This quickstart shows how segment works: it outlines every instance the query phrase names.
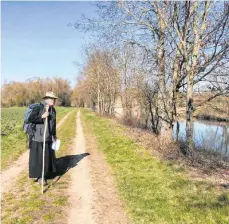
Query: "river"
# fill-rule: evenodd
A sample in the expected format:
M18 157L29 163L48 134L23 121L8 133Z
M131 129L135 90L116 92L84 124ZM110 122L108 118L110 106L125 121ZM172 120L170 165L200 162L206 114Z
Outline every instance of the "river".
M229 157L229 124L225 123L213 122L210 121L196 120L193 125L193 140L196 148L201 149L213 151L218 153L224 156ZM186 127L186 122L184 121L180 121L179 123L180 129L178 135L177 134L177 124L174 125L173 132L173 138L178 140L185 141L186 135L185 131Z

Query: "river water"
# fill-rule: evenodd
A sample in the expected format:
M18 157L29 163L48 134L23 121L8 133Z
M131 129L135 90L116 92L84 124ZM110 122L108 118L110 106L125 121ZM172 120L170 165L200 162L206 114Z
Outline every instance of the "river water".
M201 149L213 151L227 157L229 156L229 124L214 122L198 120L194 121L193 128L193 140L196 148ZM180 121L179 124L179 132L177 132L177 124L174 125L173 132L173 138L177 140L185 141L186 137L186 132L185 134L186 126L186 122L184 121Z

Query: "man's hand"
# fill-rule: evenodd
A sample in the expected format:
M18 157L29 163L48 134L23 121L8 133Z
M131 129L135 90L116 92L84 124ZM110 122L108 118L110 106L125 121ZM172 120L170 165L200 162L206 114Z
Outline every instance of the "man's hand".
M42 116L43 119L49 116L49 112L45 112Z

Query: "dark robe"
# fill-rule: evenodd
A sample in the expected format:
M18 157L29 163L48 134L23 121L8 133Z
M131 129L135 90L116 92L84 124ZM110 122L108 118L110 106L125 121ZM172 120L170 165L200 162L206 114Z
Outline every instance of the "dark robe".
M42 103L41 105L33 109L29 118L29 122L36 124L36 128L34 134L32 138L30 150L29 161L29 177L32 178L38 178L42 177L42 173L43 151L43 145L44 127L44 123L45 119L42 119L42 115L45 111L45 103ZM56 112L54 107L50 107L49 110L49 115L47 125L46 137L45 150L45 162L44 177L46 177L50 174L56 172L56 161L55 152L52 148L52 138L56 139Z

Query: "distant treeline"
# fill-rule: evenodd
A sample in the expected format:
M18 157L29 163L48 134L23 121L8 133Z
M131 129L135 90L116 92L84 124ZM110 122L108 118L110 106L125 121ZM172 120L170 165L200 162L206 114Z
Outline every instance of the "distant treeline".
M45 79L37 78L39 79L35 79L24 82L12 82L4 84L1 89L2 99L2 107L23 106L27 106L32 103L40 102L46 91L53 91L59 98L57 102L57 105L64 106L70 106L71 104L71 96L72 92L71 87L69 81L61 78Z

